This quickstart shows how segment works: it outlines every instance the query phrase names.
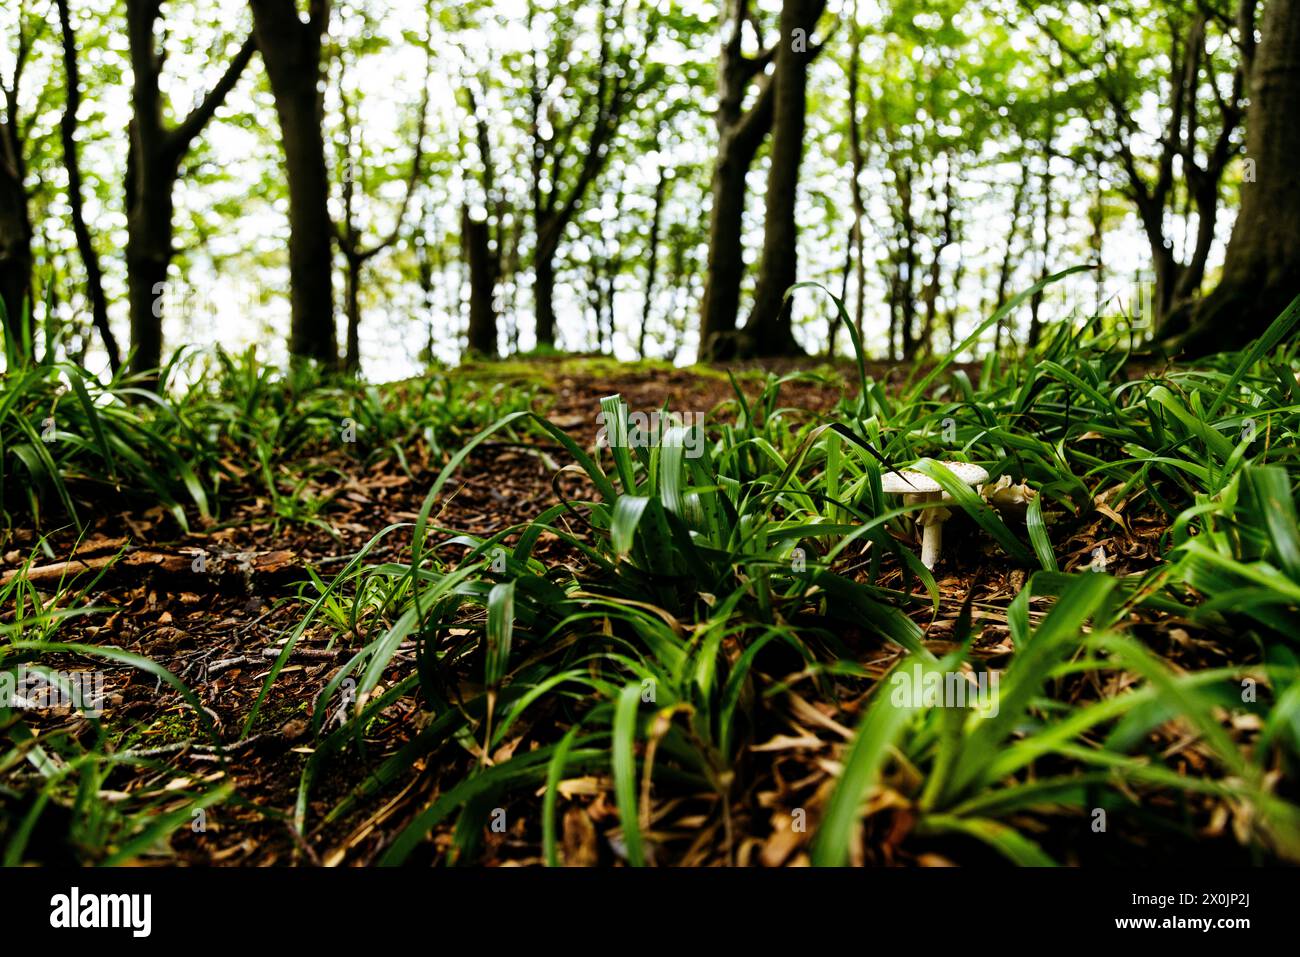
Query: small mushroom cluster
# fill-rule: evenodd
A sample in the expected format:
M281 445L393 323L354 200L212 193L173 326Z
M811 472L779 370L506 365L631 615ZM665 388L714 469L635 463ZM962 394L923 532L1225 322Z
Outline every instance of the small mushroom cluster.
M902 495L905 505L942 501L950 498L933 478L916 471L905 469L882 474L882 490L885 494ZM927 569L933 570L940 556L942 545L942 525L952 514L947 508L940 506L923 509L917 519L923 530L921 560ZM974 464L952 461L939 462L959 480L969 486L977 486L987 481L990 474L983 468Z

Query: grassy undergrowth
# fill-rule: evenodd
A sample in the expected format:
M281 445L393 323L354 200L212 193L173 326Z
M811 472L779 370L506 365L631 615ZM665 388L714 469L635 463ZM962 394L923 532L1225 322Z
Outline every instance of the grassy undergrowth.
M859 387L825 416L781 405L786 378L771 376L756 399L740 389L705 420L645 435L619 396L602 401L609 447L594 447L502 396L461 407L443 391L408 408L375 395L347 407L372 430L372 454L401 456L416 434L447 455L416 522L389 525L335 577L315 575L262 691L264 703L303 636L326 629L351 655L319 688L291 823L310 842L387 802L418 765L432 782L391 817L379 861L501 859L494 821L504 819L522 858L573 864L574 842L631 864L805 859L821 864L999 857L1022 865L1113 859L1138 864L1150 848L1192 848L1213 836L1251 861L1300 860L1300 638L1300 534L1296 514L1300 357L1288 338L1300 314L1295 304L1249 352L1129 377L1126 354L1093 326L1063 327L1026 359L987 358L977 380L940 362L892 393L860 371ZM209 386L165 407L181 437L215 427L274 466L329 434L346 399L321 385L306 404L284 399L297 389L229 360ZM441 510L472 450L506 434L542 436L573 460L554 479L557 502L528 522L479 536L454 527ZM151 490L114 452L140 411L126 396L81 402L84 432L46 467L57 498L66 472L119 461L117 482ZM934 575L919 562L914 542L920 509L882 494L881 474L906 465L932 475L949 494L958 534ZM6 619L0 664L56 649L49 611ZM941 461L969 461L1030 490L1020 511L957 483ZM417 700L425 716L400 748L375 756L366 735L402 699ZM369 761L366 781L320 812L321 783L339 761ZM223 454L197 442L185 456L200 491L221 488ZM918 692L931 674L942 688L984 680L995 692L977 707ZM10 768L34 751L15 713L4 712ZM116 755L95 743L63 764L97 776ZM376 545L395 534L412 536L407 561L371 560ZM66 806L99 778L47 789ZM416 665L392 677L398 650L413 647ZM112 421L115 439L95 440L95 421ZM1011 591L982 587L992 577L1016 583ZM245 718L243 734L257 727L261 703ZM9 847L32 828L9 824ZM1118 835L1099 852L1097 833Z
M256 491L268 497L278 518L307 521L324 503L311 501L305 490L317 479L328 481L334 467L329 454L344 449L364 467L389 458L409 472L412 458L440 463L465 440L504 412L528 408L536 389L525 383L508 385L452 372L382 387L322 373L314 364L296 367L287 374L259 360L253 350L236 356L218 350L208 353L181 351L162 372L158 391L146 387L147 379L122 373L105 384L74 363L27 364L6 372L0 402L0 494L5 524L28 521L38 527L81 522L82 513L112 496L165 507L181 529L219 519L231 496Z

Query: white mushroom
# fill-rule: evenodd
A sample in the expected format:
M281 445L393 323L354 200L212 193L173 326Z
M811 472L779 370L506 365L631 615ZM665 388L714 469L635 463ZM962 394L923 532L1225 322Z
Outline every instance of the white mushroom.
M882 491L886 494L902 495L905 505L942 501L950 498L935 480L917 471L906 469L898 472L890 472L882 475ZM917 519L923 530L921 562L932 571L939 558L942 545L942 525L952 514L942 506L923 509ZM960 481L969 486L975 486L987 481L989 474L983 467L963 462L944 461L939 463L945 467Z
M1023 518L1030 503L1038 494L1025 483L1013 484L1009 475L1003 474L996 483L983 485L980 490L981 496L990 504L1003 513Z

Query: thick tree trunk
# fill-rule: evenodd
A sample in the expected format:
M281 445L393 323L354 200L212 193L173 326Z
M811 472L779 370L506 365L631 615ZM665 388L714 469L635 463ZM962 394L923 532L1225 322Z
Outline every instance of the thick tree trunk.
M1221 279L1216 289L1190 312L1190 324L1186 332L1175 332L1165 344L1192 354L1239 348L1261 334L1300 292L1300 163L1300 122L1300 0L1272 0L1264 8L1260 40L1251 71L1246 146L1247 159L1254 162L1254 181L1243 182L1240 211L1226 252Z
M801 352L792 333L792 309L785 292L797 280L797 229L795 210L806 120L807 67L816 52L809 36L825 7L825 0L785 0L782 7L774 77L775 93L771 155L767 188L764 243L753 309L745 325L744 352L753 355L791 355Z
M31 250L32 231L24 181L26 169L22 145L14 120L14 105L11 101L9 119L0 119L0 302L3 306L8 333L16 343L24 341L24 320L30 330L29 296L31 292L32 255Z
M155 30L162 6L152 0L127 0L127 25L133 76L132 103L125 191L128 236L126 250L132 344L131 371L149 377L161 366L163 313L167 297L167 275L173 252L173 190L181 161L192 143L232 89L255 50L250 36L231 60L221 78L190 113L175 128L164 124L159 76L164 56L157 48Z
M161 366L163 305L172 297L167 297L167 276L173 249L173 207L172 186L176 173L174 164L169 166L160 158L143 160L139 148L133 144L128 165L128 178L131 182L128 193L126 261L127 265L132 348L131 371L135 374L151 374Z
M494 299L496 280L496 270L490 244L490 232L488 222L474 218L467 206L462 208L462 245L468 270L470 291L467 348L472 354L495 359L498 354L498 335Z
M730 0L729 11L730 34L723 47L719 68L719 103L714 119L720 138L712 172L708 260L701 309L699 352L701 359L723 358L733 350L745 264L743 260L743 221L747 190L747 177L758 150L770 130L774 113L775 89L771 75L763 79L753 104L747 109L743 106L749 88L775 51L771 51L754 60L742 54L743 27L749 15L748 0Z
M304 22L299 16L296 0L251 0L254 22L254 34L267 71L279 121L289 195L289 265L291 292L291 320L290 351L294 356L318 360L331 367L338 363L331 266L333 229L328 208L329 186L322 129L323 109L319 85L322 73L321 45L328 25L328 2L312 0L310 18Z
M31 228L27 205L27 198L21 179L4 169L8 162L8 157L0 157L0 302L4 305L6 329L16 343L24 340L24 316L30 328L28 303L31 287L32 258L31 251Z
M534 290L536 342L537 346L555 346L556 318L554 303L555 271L554 261L555 250L548 245L546 250L539 249L535 254L533 292Z
M127 26L132 66L132 108L124 189L127 224L126 258L132 346L131 373L151 377L161 365L163 315L166 296L167 271L172 257L173 185L178 174L180 152L170 140L163 122L159 75L163 58L156 48L155 29L159 14L159 6L149 0L127 0Z

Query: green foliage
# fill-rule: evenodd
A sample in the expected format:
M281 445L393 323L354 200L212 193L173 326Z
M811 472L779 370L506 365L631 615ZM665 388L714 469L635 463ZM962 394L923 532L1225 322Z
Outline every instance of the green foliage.
M542 838L547 861L557 863L558 781L599 768L609 775L621 827L614 848L632 864L654 862L658 841L648 796L715 794L710 815L725 828L754 771L752 746L777 718L785 687L762 663L773 648L785 647L829 696L844 688L832 675L856 675L842 638L847 623L907 651L891 673L876 680L811 846L813 862L838 865L854 858L866 800L887 787L910 815L909 840L973 839L1018 864L1056 863L1063 849L1037 837L1048 817L1085 829L1098 809L1156 823L1159 803L1134 806L1135 795L1163 791L1244 805L1255 853L1300 856L1300 808L1275 792L1275 767L1294 767L1297 751L1296 609L1300 604L1300 542L1295 529L1295 359L1293 346L1130 380L1121 375L1123 358L1080 330L1063 329L1027 364L1005 369L991 358L977 387L963 373L918 382L894 398L872 381L826 422L809 422L779 405L780 379L712 414L708 440L699 446L685 429L641 437L618 396L603 401L609 448L590 454L545 420L538 423L569 451L588 498L567 497L532 522L483 539L456 534L435 545L427 521L444 482L436 482L417 528L411 564L366 565L362 556L320 593L297 635L322 613L325 601L371 609L356 655L342 672L360 676L361 697L348 724L322 737L300 788L299 827L316 777L376 713L417 685L432 716L423 731L326 817L335 820L402 773L415 754L462 746L475 758L464 777L412 821L386 852L389 864L406 859L430 830L459 816L451 858L474 859L482 801L501 805L545 786ZM1000 562L1042 567L1004 611L1014 651L1005 670L972 657L972 608L963 608L948 655L936 659L908 615L921 607L912 595L872 585L885 549L933 590L933 580L905 547L910 509L888 509L879 493L882 469L957 454L1040 490L1023 523L1005 521L970 490L948 489ZM1095 515L1095 501L1126 517L1153 513L1169 523L1166 561L1126 578L1075 566L1053 548ZM1257 649L1258 663L1177 672L1128 630L1138 612L1170 615ZM942 701L894 697L893 675L998 675L989 707L941 707ZM1213 758L1211 772L1188 776L1149 743L1156 729L1175 719L1195 727ZM419 673L371 700L366 696L404 638L418 641ZM579 568L545 564L532 553L542 534L557 536L586 560ZM1262 732L1250 747L1225 730L1223 713L1258 716ZM457 663L482 661L481 692L452 695ZM534 744L502 762L487 758L520 733ZM845 575L845 557L867 542L871 560ZM1078 695L1122 678L1128 690ZM797 542L813 550L804 568L792 560ZM1244 679L1260 684L1259 700L1239 694ZM506 419L472 439L470 446L519 420ZM956 419L956 443L942 439L945 418ZM1258 429L1241 434L1247 411Z

